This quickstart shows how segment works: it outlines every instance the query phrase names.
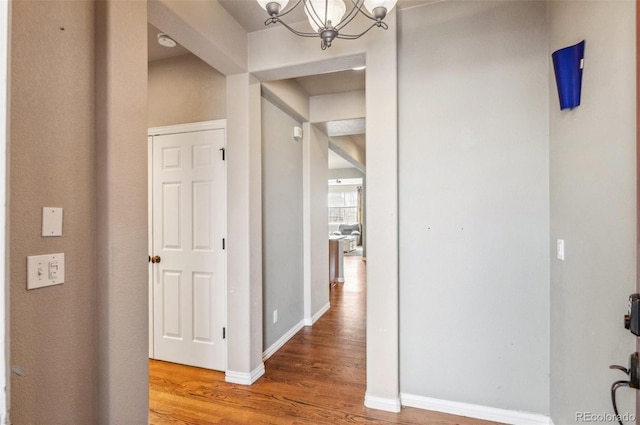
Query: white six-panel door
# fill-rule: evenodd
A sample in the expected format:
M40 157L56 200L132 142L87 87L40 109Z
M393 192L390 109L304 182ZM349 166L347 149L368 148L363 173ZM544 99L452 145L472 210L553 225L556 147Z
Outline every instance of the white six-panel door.
M153 320L153 357L157 359L222 371L226 370L226 341L223 334L226 323L226 267L224 243L226 224L226 188L224 160L225 129L210 130L152 136L152 195L153 249L150 256L158 256L160 261L152 264Z

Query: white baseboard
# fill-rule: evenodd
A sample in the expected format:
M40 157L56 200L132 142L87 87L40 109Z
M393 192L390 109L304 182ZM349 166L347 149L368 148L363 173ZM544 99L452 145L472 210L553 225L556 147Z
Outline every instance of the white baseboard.
M304 321L302 320L292 328L273 344L269 347L263 352L263 361L265 361L273 355L301 329L304 327Z
M263 362L259 366L250 373L241 372L237 372L228 370L225 373L225 382L238 384L245 385L251 385L261 377L265 372L265 368Z
M329 302L324 306L310 318L305 318L304 321L304 326L311 326L330 309L330 304Z
M397 413L401 411L401 406L400 399L397 398L393 399L384 398L365 394L364 405L369 408L391 412Z
M554 425L550 418L541 414L509 410L466 403L437 399L401 393L400 397L402 406L411 407L479 419L498 422L515 425Z

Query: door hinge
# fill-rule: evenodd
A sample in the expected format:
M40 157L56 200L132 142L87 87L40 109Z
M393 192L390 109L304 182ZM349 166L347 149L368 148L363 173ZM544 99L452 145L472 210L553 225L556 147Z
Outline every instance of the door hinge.
M224 237L222 240L222 249L225 250L226 248L226 241Z
M223 330L222 335L223 339L226 339L226 327L223 327Z
M225 156L226 150L225 148L220 148L220 150L222 153L222 158L223 162L225 160Z

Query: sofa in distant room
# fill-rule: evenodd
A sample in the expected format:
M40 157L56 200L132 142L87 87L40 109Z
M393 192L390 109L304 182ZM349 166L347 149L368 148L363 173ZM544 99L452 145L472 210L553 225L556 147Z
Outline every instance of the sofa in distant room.
M361 226L358 222L353 224L340 224L337 231L333 233L348 236L352 236L355 238L357 246L361 245Z

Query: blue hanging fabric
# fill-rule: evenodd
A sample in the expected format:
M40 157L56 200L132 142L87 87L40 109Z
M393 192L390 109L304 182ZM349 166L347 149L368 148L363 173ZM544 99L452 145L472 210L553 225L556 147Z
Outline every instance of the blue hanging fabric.
M578 44L557 50L552 55L556 80L558 91L561 111L568 108L573 108L580 105L582 76L583 70L585 41L583 40Z

